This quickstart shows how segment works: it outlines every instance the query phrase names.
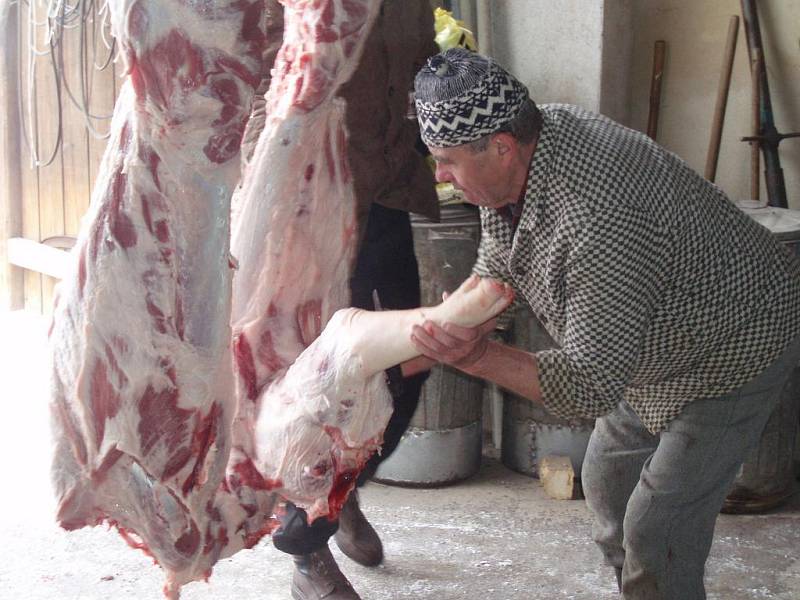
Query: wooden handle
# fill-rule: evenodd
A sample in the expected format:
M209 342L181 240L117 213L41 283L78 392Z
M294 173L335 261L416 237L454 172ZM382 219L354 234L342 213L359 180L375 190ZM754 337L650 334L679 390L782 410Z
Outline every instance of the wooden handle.
M666 46L665 41L659 40L655 42L654 48L653 67L651 81L649 111L647 128L646 132L649 137L655 140L657 136L658 123L660 111L661 89L662 85Z
M708 150L704 176L711 182L715 180L720 143L726 108L732 70L738 33L739 17L734 15L730 17L727 40L713 118L711 136Z
M752 131L751 135L756 136L760 136L760 86L761 70L763 67L763 59L760 49L754 49L753 54L751 67L752 87L751 110L751 127ZM760 196L760 183L759 168L760 170L759 144L756 140L751 143L751 189L750 198L754 200L759 200Z

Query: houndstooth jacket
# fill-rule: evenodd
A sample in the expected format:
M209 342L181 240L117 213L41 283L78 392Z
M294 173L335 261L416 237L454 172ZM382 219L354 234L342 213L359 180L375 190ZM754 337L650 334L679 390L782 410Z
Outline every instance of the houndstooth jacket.
M516 232L496 209L481 208L482 237L474 272L508 281L532 309L560 347L537 353L543 401L549 412L561 417L598 417L612 410L625 398L652 433L662 431L691 400L722 395L751 380L779 355L800 330L800 263L763 228L733 205L720 190L689 168L684 162L643 135L597 115L569 105L543 105L544 124L529 170L524 206Z

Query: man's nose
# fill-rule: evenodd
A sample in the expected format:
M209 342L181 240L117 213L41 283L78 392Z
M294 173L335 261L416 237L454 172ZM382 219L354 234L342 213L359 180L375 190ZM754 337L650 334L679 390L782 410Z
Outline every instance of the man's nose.
M449 171L444 167L440 163L436 163L435 177L438 182L447 183L451 183L453 180L451 175Z

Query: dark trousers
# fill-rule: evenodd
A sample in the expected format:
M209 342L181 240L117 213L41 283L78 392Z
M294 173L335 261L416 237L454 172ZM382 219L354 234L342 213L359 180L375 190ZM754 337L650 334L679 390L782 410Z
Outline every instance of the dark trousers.
M365 236L358 257L354 274L350 282L352 306L364 309L373 309L373 290L377 290L382 309L405 309L418 307L420 303L420 286L417 262L414 254L412 232L408 213L373 204L370 210ZM421 374L406 378L401 377L399 366L386 371L395 410L385 431L381 454L372 455L356 484L360 487L373 476L379 464L395 450L417 407L421 389L428 374ZM297 555L309 554L325 546L338 528L338 522L322 517L309 524L304 510L288 502L286 513L279 517L281 524L272 537L275 547L284 552Z

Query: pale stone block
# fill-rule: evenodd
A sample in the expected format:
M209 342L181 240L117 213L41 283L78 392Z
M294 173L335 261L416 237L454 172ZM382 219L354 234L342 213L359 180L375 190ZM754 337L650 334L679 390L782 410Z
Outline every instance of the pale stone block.
M539 463L539 478L543 486L545 491L551 498L559 500L567 500L575 498L578 493L575 478L575 474L570 457L551 455L543 458Z

